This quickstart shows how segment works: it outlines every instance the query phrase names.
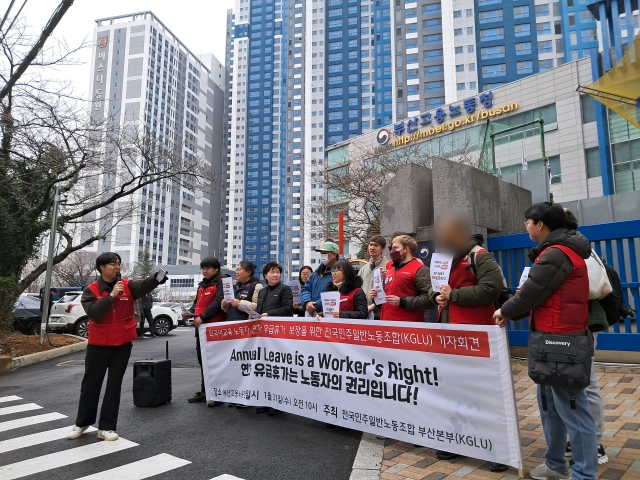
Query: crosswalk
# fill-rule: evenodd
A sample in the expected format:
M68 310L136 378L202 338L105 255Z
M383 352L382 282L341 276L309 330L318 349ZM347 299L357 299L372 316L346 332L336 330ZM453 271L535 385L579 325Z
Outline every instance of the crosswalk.
M38 451L29 448L65 439L73 424L60 428L56 428L28 434L0 441L0 479L7 480L26 478L55 469L81 463L107 455L136 447L138 444L123 438L110 442L102 441L74 447L72 442L58 444L63 448L53 453L38 456L3 465L4 454L19 451ZM81 478L96 480L137 480L156 476L187 465L192 462L163 453L147 458L119 466ZM0 432L14 431L24 427L41 425L46 428L48 422L67 418L67 416L57 412L49 412L0 422ZM0 416L30 412L37 412L45 407L33 403L18 403L24 399L15 395L0 397ZM96 431L91 426L86 432Z

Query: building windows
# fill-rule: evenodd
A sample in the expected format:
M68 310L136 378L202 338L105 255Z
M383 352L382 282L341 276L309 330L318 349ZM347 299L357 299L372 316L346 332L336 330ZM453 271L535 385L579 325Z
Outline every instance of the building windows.
M462 46L457 46L459 47L454 47L455 49L455 54L460 54L464 53L464 47Z
M417 38L411 38L413 39L408 38L407 40L406 38L406 48L409 49L414 48L418 48L418 42Z
M469 83L469 89L471 90L475 90L477 87L477 83L474 81L470 82Z
M582 123L584 124L594 122L596 121L595 100L591 97L586 95L580 96L581 109Z
M433 65L429 66L424 66L423 71L424 76L434 76L442 74L444 70L444 66L442 65Z
M520 74L528 74L533 73L533 61L519 61L521 62L517 62L517 73Z
M423 46L438 44L442 42L442 34L431 34L429 35L424 35L423 38Z
M552 41L551 40L548 40L544 41L539 41L537 44L538 49L538 53L553 53Z
M407 88L407 94L408 96L415 95L419 95L419 85L408 85Z
M422 15L427 15L436 14L441 12L441 6L440 2L436 3L432 3L428 4L422 6ZM455 16L455 11L454 14Z
M490 78L502 76L506 76L506 64L497 64L495 65L486 65L482 67L482 78Z
M467 53L474 53L475 51L475 46L473 45L468 45L467 48Z
M531 54L532 52L532 46L531 42L525 42L521 43L516 43L516 55L524 55Z
M553 59L545 59L543 60L539 60L539 72L543 72L552 68L553 68Z
M595 19L589 10L585 9L580 11L579 16L580 14L580 23L588 23L597 21Z
M551 184L557 184L562 182L561 178L561 174L560 155L556 155L548 158L550 171L551 175Z
M502 3L502 0L478 0L478 5L481 6L487 5L496 4Z
M462 16L462 11L460 10L455 10L457 11L453 11L453 18L461 18Z
M529 6L514 6L513 11L514 19L525 18L529 17Z
M465 89L465 83L457 83L456 86L457 91L464 91Z
M476 64L474 63L469 63L468 66L468 70L471 71L475 71L476 69Z
M480 41L491 41L505 38L504 37L504 27L499 27L495 28L480 30Z
M467 27L467 35L473 35L474 31L474 27Z
M539 5L535 5L535 13L536 17L550 16L549 15L549 4L537 4Z
M550 22L546 22L542 23L537 23L536 26L536 30L538 35L551 34L551 26Z
M571 26L575 26L576 22L575 17L575 13L573 12L568 12L567 17L568 15L568 25Z
M581 32L581 37L583 42L588 42L597 41L597 28L591 28L587 29L583 29Z
M497 10L494 10L479 12L479 23L488 23L498 21L503 21L503 12L502 8Z
M441 49L435 49L431 50L427 50L423 52L423 59L427 61L429 60L440 59L443 57L443 50Z
M444 88L444 81L432 81L430 82L425 82L424 86L425 90L425 92L429 92L443 90Z
M501 58L505 56L505 45L498 45L500 46L485 47L481 48L481 59L485 60L488 59Z
M587 178L594 178L602 176L600 165L599 147L585 149L585 158L587 174Z
M462 28L458 28L454 29L454 36L462 36L463 33L461 32L463 31Z
M170 287L173 288L193 288L194 286L194 279L183 279L185 278L179 279L171 278L170 281Z
M529 36L531 32L530 33L531 28L530 24L519 24L514 26L514 32L516 37L527 36Z
M466 9L466 17L472 17L473 15L473 10L471 9Z
M455 71L458 72L463 72L465 71L464 64L459 64L455 66Z

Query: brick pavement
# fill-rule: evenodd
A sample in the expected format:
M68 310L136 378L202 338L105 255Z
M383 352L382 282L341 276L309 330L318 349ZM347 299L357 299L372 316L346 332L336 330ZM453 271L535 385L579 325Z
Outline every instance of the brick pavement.
M605 428L602 441L609 459L607 464L600 466L598 478L609 480L640 480L640 367L595 366L605 403ZM459 458L452 461L440 461L436 459L435 450L393 440L387 440L384 450L380 480L440 480L444 478L474 480L484 480L495 479L514 480L518 478L518 470L511 468L505 472L497 473L490 472L487 461L465 458ZM545 443L536 398L536 385L528 378L526 361L513 360L512 367L520 424L525 473L544 462Z

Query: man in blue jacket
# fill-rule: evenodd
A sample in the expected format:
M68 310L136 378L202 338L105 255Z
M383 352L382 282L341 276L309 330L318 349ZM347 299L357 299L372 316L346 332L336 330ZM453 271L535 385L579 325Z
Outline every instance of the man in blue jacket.
M321 253L321 264L309 278L302 288L301 293L301 303L308 314L312 317L322 313L321 293L326 291L326 287L332 280L332 268L339 258L339 248L334 242L327 240L314 250Z

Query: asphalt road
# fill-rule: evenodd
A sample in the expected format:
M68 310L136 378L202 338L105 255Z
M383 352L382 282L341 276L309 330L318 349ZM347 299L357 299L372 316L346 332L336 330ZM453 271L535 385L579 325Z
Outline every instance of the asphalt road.
M78 478L165 453L193 463L150 478L203 480L226 474L249 480L334 480L348 479L361 436L360 432L327 427L322 423L287 413L274 417L256 414L254 408L238 409L226 407L208 408L204 403L188 404L186 399L199 389L200 375L195 352L193 329L179 328L163 338L135 340L131 361L164 357L165 340L169 340L172 363L173 402L157 408L140 408L133 405L131 388L133 369L129 367L125 376L117 431L120 437L140 445L28 476L30 480L46 480ZM1 415L0 422L53 412L64 414L66 418L0 432L0 467L50 454L50 458L77 454L65 450L100 442L93 431L76 440L59 439L3 453L2 441L73 425L84 368L84 352L79 352L0 375L0 396L16 395L24 399L17 402L0 403L0 408L16 404L35 403L44 408L39 410Z

